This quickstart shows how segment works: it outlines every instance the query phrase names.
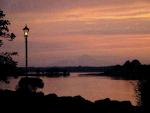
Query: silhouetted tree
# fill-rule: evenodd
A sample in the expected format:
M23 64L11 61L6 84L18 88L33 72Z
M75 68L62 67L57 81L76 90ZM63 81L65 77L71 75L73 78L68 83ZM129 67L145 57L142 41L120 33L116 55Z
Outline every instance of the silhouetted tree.
M14 60L13 62L12 56L17 54L16 52L8 53L9 52L4 52L0 51L0 81L2 80L6 80L8 75L13 74L13 72L16 67L17 64ZM7 20L5 19L5 15L3 11L1 9L0 12L0 48L3 44L3 39L9 39L7 40L12 41L16 36L12 33L9 32L9 28L8 27L10 24L9 20Z
M18 84L16 90L18 92L25 95L28 94L26 95L33 93L37 93L37 89L39 88L43 88L44 86L44 85L43 81L39 78L35 78L29 77L31 78L27 77L25 77L21 79Z
M135 59L136 60L129 61L129 60L124 63L123 65L119 66L113 66L109 69L104 71L106 72L103 72L107 75L109 75L117 77L122 77L128 79L141 79L148 78L147 74L148 76L150 73L150 66L141 64L139 60Z
M124 64L123 66L127 66L130 65L130 61L128 59Z
M1 10L0 11L0 47L3 43L2 39L3 41L4 37L6 40L6 38L10 41L14 39L15 37L15 35L14 34L9 32L9 28L8 27L10 24L9 20L7 20L4 18L5 16L4 12Z
M18 53L4 53L0 55L0 73L1 77L0 75L0 80L6 81L7 80L7 76L9 76L13 74L15 74L17 62L13 61L12 57L11 56L16 54Z

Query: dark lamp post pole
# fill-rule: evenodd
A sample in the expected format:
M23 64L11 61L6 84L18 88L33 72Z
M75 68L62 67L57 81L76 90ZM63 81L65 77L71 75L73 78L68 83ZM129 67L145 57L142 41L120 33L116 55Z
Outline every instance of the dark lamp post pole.
M27 77L28 71L28 39L29 27L28 29L27 24L23 29L24 33L25 43L25 73Z

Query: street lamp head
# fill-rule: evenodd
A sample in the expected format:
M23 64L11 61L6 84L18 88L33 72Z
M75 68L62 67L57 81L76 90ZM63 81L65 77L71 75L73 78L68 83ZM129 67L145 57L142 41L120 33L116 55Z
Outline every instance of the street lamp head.
M29 29L26 24L24 28L23 27L24 35L26 38L28 37Z

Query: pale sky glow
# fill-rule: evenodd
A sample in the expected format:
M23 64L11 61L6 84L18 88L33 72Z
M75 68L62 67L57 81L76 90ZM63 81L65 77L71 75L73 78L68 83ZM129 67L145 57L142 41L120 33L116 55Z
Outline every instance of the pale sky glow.
M1 9L7 14L7 18L10 20L11 24L10 28L17 36L13 43L5 43L2 50L7 50L9 51L14 50L18 51L19 55L15 58L18 62L19 66L24 66L24 41L22 29L26 23L30 27L29 38L29 56L30 66L47 66L56 65L60 66L67 65L87 65L91 66L96 65L96 66L111 65L115 64L122 63L126 60L130 60L137 58L143 63L149 64L150 62L149 55L150 57L150 0L35 0L25 0L27 1L19 0L1 0L0 5Z

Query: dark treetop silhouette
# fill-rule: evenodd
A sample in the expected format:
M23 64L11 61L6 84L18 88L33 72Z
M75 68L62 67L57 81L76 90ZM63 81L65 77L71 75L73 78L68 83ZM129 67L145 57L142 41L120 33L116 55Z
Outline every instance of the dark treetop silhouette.
M17 61L16 63L12 58L12 56L17 54L16 52L8 53L9 52L4 52L0 51L0 82L1 80L5 81L7 80L7 76L11 74L14 74L16 70ZM12 41L15 37L15 35L14 34L9 32L9 28L8 27L10 24L9 20L7 20L5 19L5 15L3 11L1 9L0 11L0 48L3 44L3 39L9 39L7 40Z
M105 70L103 74L106 75L112 76L114 77L118 77L119 79L119 77L127 79L136 79L138 80L149 79L150 71L150 65L143 65L137 60L132 60L134 61L129 62L131 61L126 61L123 65L119 65L113 66L112 67Z
M10 24L9 20L6 20L4 19L5 15L3 11L1 9L0 12L0 47L3 43L2 39L6 38L11 41L15 38L15 35L13 33L9 33L9 30L8 25L10 25Z

